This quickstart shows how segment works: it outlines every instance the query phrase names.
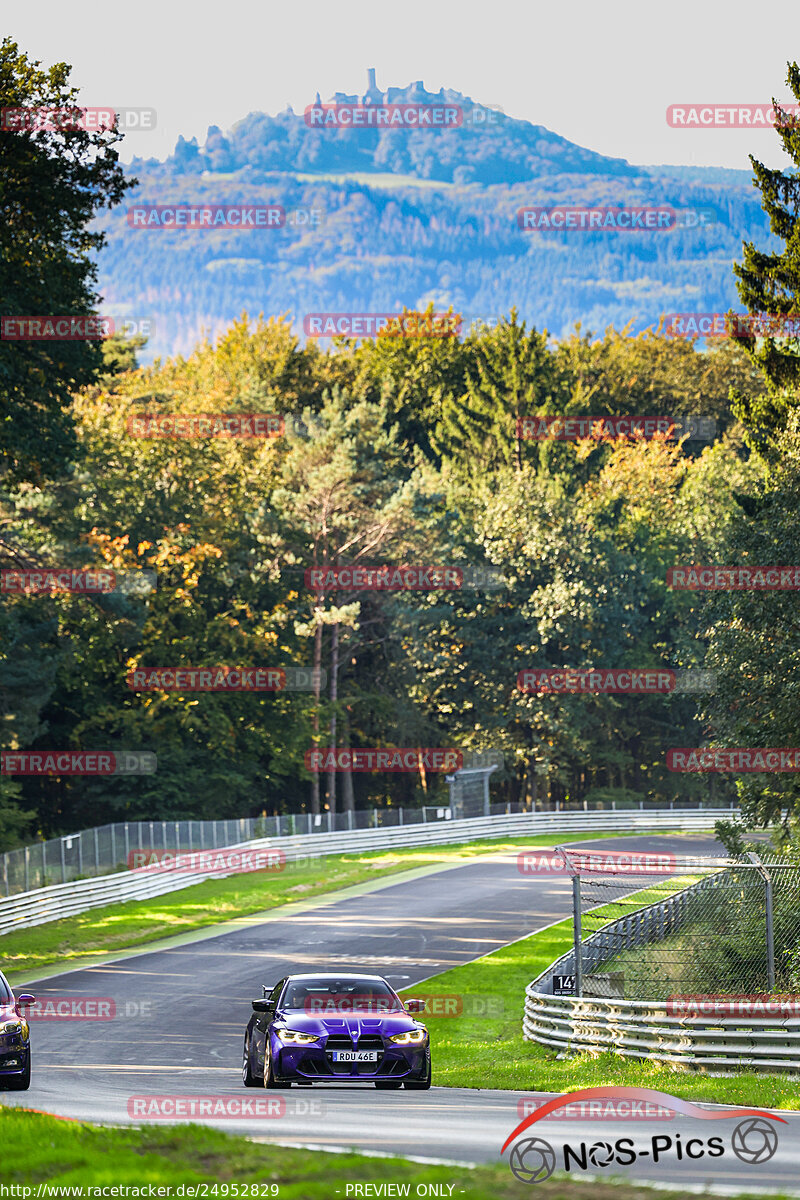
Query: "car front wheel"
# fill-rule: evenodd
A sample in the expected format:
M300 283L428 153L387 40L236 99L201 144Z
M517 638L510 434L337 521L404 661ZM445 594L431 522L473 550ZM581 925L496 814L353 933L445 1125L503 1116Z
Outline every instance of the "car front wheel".
M265 1054L263 1084L264 1088L287 1088L291 1086L291 1081L278 1081L275 1077L273 1069L273 1062L270 1050L270 1038L268 1032L265 1042Z
M250 1056L250 1045L249 1038L246 1034L244 1042L242 1073L242 1079L244 1087L255 1087L260 1086L261 1082L251 1071Z

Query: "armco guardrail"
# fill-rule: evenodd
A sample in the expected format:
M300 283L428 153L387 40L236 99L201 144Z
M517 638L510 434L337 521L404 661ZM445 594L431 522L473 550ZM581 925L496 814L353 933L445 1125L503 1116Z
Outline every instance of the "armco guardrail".
M535 991L535 982L527 988L523 1026L524 1037L567 1053L597 1054L608 1050L626 1057L642 1058L716 1071L737 1070L799 1070L800 1066L800 1018L774 1016L671 1016L666 1002L614 1000L554 996Z
M783 1016L779 998L774 1001L776 1012L747 1015L746 1009L730 1015L717 1012L675 1015L667 1002L586 996L553 996L553 976L575 974L574 947L550 965L526 990L523 1021L523 1038L561 1051L559 1058L571 1053L598 1054L607 1050L625 1057L642 1058L720 1072L738 1070L797 1071L800 1067L800 1021L791 1005ZM606 925L581 943L581 961L584 972L584 990L592 985L590 971L623 949L662 939L681 929L691 895L716 887L724 873L713 873L664 900L637 910Z
M269 849L281 850L285 855L287 865L313 857L383 848L432 844L451 844L490 838L517 837L585 830L631 832L642 830L703 831L712 828L717 819L733 816L735 810L715 809L699 813L682 810L552 813L523 813L450 821L433 824L315 834L256 840L234 846L236 853ZM144 869L52 886L0 899L0 935L109 904L152 897L230 873L223 871L177 871Z

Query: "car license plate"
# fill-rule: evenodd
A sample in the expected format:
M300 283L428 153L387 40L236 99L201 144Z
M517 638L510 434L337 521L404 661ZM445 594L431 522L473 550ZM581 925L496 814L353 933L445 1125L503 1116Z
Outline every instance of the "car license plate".
M330 1052L333 1062L376 1062L378 1059L378 1051L357 1051L335 1050Z

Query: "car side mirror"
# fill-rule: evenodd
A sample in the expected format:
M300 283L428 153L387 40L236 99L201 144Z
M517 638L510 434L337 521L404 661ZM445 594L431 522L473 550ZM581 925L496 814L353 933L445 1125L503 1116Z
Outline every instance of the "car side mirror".
M407 1012L413 1013L424 1012L426 1005L426 1001L422 999L407 999L404 1003Z
M27 993L21 993L16 999L15 1003L18 1010L20 1005L27 1006L36 1003L36 998L33 994Z
M255 1012L264 1013L273 1011L273 1007L268 999L266 999L252 1000L252 1008Z

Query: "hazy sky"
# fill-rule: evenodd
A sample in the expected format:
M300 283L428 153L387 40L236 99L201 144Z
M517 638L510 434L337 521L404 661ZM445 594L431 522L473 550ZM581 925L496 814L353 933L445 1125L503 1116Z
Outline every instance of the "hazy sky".
M122 157L167 155L180 134L202 140L210 123L226 129L252 110L274 113L291 104L300 113L318 89L324 101L335 91L363 92L367 67L375 66L379 87L402 86L420 78L431 91L448 86L554 131L587 148L642 164L668 163L748 168L748 152L772 165L786 165L774 131L668 128L666 106L677 103L756 103L791 99L785 81L787 58L800 56L800 0L778 0L757 4L743 0L672 0L661 4L623 0L516 0L410 3L304 0L279 5L269 1L141 0L103 4L37 0L26 9L17 4L3 25L29 55L46 63L69 61L86 106L143 106L157 109L156 131L130 135L122 146Z

